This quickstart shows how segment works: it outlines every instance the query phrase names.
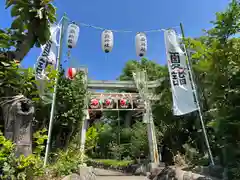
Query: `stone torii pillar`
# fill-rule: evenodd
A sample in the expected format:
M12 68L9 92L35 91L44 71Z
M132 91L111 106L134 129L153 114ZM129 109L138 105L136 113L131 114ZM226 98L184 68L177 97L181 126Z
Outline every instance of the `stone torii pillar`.
M150 100L148 96L148 89L147 76L145 71L138 71L135 73L133 73L133 77L137 88L142 99L145 101L146 111L143 116L143 123L144 121L147 125L148 139L149 145L149 149L150 157L151 161L150 168L153 168L159 165L160 164L159 159L159 155L157 145L157 141L156 137L155 128L152 115L152 112Z

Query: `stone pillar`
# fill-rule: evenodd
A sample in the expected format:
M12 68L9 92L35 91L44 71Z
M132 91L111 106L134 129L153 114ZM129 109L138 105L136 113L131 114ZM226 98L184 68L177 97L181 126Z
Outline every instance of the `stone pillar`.
M14 125L14 135L13 139L15 144L16 144L16 156L18 156L21 154L23 154L25 156L32 154L32 123L34 111L34 108L30 101L26 100L23 100L16 103L15 104L13 110L15 112Z
M12 110L12 103L7 103L3 105L2 106L2 111L4 123L4 135L6 138L7 139L13 141L14 137L13 139L14 125L14 114Z
M81 156L80 159L81 165L84 161L85 146L86 140L86 133L88 125L88 121L89 117L88 110L84 110L85 116L82 117L86 119L81 120L83 121L82 124L81 135L80 148L80 152Z

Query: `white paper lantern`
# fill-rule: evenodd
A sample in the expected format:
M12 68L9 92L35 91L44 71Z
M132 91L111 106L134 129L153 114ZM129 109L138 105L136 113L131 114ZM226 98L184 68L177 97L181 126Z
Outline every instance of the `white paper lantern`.
M113 34L113 32L109 30L106 30L102 32L101 38L102 44L102 48L105 53L108 53L112 51L114 39Z
M139 57L145 56L145 55L147 51L147 39L145 33L140 32L139 34L138 32L135 38L135 43L137 56L141 56Z
M78 40L80 28L74 23L72 23L68 25L67 34L67 44L69 48L72 48L76 46Z

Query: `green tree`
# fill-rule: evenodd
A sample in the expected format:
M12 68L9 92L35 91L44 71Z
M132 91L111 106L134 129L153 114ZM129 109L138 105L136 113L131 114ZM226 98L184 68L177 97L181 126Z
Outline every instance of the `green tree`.
M98 127L101 127L101 131L99 132L99 136L97 144L96 152L100 151L98 157L101 158L108 158L112 155L110 154L111 150L111 142L116 140L116 136L113 134L116 132L113 128L112 126L107 123L103 124L98 125Z
M23 59L34 45L40 46L40 44L44 44L49 39L50 33L49 26L56 21L56 8L52 5L51 0L36 0L32 1L24 0L19 1L15 0L6 0L6 8L11 8L11 15L14 19L12 23L10 28L6 30L1 30L0 33L1 40L0 41L0 48L5 48L9 49L5 52L1 52L1 56L3 56L7 59L22 61Z
M131 130L132 131L131 135L130 148L131 151L130 152L131 156L135 158L138 158L143 156L148 157L149 153L148 138L147 132L147 128L146 124L145 124L141 122L136 122L133 126Z
M16 61L22 61L23 59L33 46L43 44L48 40L50 35L49 30L50 24L55 22L56 10L53 6L49 0L32 1L24 0L19 1L11 0L6 0L6 8L11 8L11 16L13 17L13 21L11 27L6 29L0 29L0 86L0 94L1 100L6 98L14 100L16 95L21 95L32 100L37 101L39 97L33 71L31 68L27 69L22 69L17 65ZM1 103L3 110L9 108ZM3 113L3 119L7 120L6 114L7 113Z
M240 72L240 57L239 59L240 42L239 38L234 37L240 30L240 1L233 0L229 5L225 12L216 13L216 20L213 22L214 26L211 30L206 31L206 35L198 39L190 39L188 42L190 47L194 49L196 52L193 56L194 69L198 80L199 86L203 87L204 90L205 100L209 107L208 111L204 115L209 121L208 126L214 129L214 132L212 141L216 155L220 156L221 164L228 169L228 173L229 179L239 179L239 157L240 153L239 148L239 124L239 108L240 86L239 82Z
M77 134L79 135L82 123L83 111L85 107L84 101L86 94L86 90L84 87L84 83L83 78L84 74L80 72L76 76L74 80L71 80L65 77L64 69L60 74L56 102L56 106L54 120L53 137L54 143L57 148L62 147L67 148L70 142L74 139ZM78 140L77 145L80 142L78 137L76 141ZM59 139L64 138L61 140Z

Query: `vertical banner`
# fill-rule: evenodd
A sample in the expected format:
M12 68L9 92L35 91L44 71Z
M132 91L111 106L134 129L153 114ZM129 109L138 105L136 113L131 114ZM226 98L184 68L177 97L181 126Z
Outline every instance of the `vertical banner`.
M38 84L38 89L41 97L43 98L45 94L44 92L45 88L45 84L47 79L47 75L45 71L46 67L49 65L53 66L53 68L55 67L57 59L56 57L57 53L57 34L59 30L60 29L58 25L52 25L50 28L51 35L49 40L48 40L46 44L41 47L42 51L40 55L37 60L37 62L35 68L35 79L37 80Z
M174 115L178 115L177 116L186 114L197 110L197 106L194 98L193 91L191 83L189 76L186 60L186 56L182 49L181 50L178 38L178 37L175 31L170 29L170 30L165 30L164 35L166 50L168 64L168 68L171 82L172 95L173 101L173 111Z

